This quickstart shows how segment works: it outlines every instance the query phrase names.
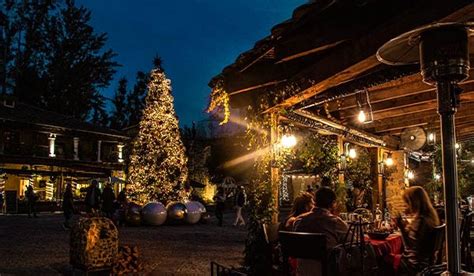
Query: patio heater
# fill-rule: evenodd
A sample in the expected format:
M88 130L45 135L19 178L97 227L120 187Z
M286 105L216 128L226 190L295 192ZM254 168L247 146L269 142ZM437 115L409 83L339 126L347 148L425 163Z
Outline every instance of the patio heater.
M460 244L460 231L458 222L457 179L455 123L454 118L459 102L459 94L463 91L459 88L458 83L468 78L470 66L469 61L469 39L472 34L474 23L439 23L419 28L401 35L387 42L377 52L377 58L382 62L389 65L405 65L420 62L421 73L425 83L436 86L437 90L438 112L440 116L443 174L445 200L447 255L448 268L444 275L461 275Z

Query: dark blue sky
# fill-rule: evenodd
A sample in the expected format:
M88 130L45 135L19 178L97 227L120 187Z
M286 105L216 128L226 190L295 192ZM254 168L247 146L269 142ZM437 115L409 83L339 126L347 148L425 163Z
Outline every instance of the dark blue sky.
M112 1L96 0L77 0L76 4L83 5L92 11L92 24L98 32L108 32L107 47L113 49L118 55L116 59L123 66L119 68L114 81L103 93L108 97L112 97L117 86L117 79L125 75L129 81L129 88L134 84L137 70L150 71L152 58L157 54L162 57L167 75L172 81L176 110L182 125L205 118L204 110L207 104L210 90L207 84L212 76L217 74L227 65L233 62L240 53L251 48L256 41L268 35L272 26L289 18L294 8L306 2L305 0L174 0L116 0Z

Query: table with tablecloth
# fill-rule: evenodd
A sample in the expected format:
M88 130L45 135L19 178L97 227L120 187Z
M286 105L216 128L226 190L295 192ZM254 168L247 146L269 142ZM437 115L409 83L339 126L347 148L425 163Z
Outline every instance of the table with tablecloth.
M376 254L379 259L383 261L385 265L391 266L396 272L400 264L401 259L401 255L403 251L403 243L401 235L397 234L392 234L385 239L381 240L369 239L370 244L372 245Z

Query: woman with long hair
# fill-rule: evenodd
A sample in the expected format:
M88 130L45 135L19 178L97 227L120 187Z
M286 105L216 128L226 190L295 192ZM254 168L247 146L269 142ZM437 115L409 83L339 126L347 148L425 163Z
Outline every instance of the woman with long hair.
M407 207L405 213L412 218L411 222L406 222L398 215L397 222L401 232L404 244L404 252L402 257L401 270L409 274L415 274L429 265L430 258L433 253L433 238L434 228L440 224L438 216L432 204L426 191L421 186L414 186L405 190L403 194L403 199Z
M313 195L309 193L305 192L294 199L293 206L290 214L285 221L282 228L287 231L292 231L293 229L293 225L297 217L302 214L309 212L314 207L313 204Z

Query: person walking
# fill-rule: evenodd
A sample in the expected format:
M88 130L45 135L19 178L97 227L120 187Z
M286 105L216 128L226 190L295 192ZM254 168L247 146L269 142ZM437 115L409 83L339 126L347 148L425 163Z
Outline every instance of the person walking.
M218 226L223 226L223 214L225 207L226 195L225 197L224 189L221 187L219 187L217 191L217 193L213 198L216 203L216 208L215 213L216 217L218 220Z
M117 199L118 207L118 226L126 224L125 223L125 211L127 207L128 202L127 195L127 189L124 187L120 192L118 195Z
M102 196L102 210L107 218L112 219L114 211L114 206L115 196L114 191L110 183L107 183L106 187L103 189Z
M72 218L74 213L74 209L73 196L71 183L67 183L64 194L63 195L63 200L62 207L64 215L65 220L63 224L63 227L65 230L70 228L71 226L70 222Z
M243 186L239 186L237 190L235 206L236 212L236 217L235 221L233 225L235 226L239 225L245 225L245 221L242 215L242 209L244 206L246 202L246 195Z
M91 183L87 190L85 199L86 211L88 214L92 214L98 211L100 206L100 202L101 194L100 190L97 186L98 184L97 180L93 179Z
M0 192L0 213L4 213L4 199L3 192Z
M31 216L32 213L34 217L37 217L36 209L35 207L36 201L36 197L32 184L28 185L25 195L25 196L27 200L28 213L28 217L32 217Z

